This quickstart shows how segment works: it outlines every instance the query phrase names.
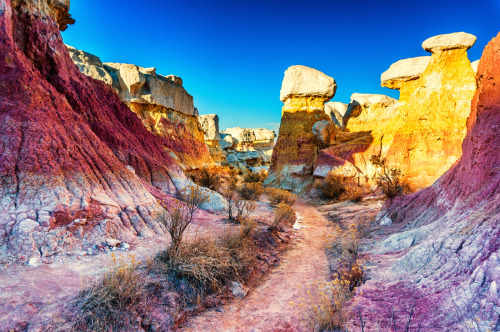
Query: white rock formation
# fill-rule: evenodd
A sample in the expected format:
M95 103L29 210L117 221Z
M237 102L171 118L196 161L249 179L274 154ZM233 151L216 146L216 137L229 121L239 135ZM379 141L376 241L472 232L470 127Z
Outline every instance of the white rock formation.
M470 48L476 43L477 37L471 34L463 32L454 32L456 33L445 34L434 36L425 40L422 44L423 49L427 51L432 53L436 51L441 50L460 49L462 48L466 50Z
M157 74L155 68L145 68L131 64L111 63L102 63L98 57L76 49L67 45L71 57L82 73L111 85L118 94L121 100L128 104L133 103L159 105L189 115L197 115L197 111L194 107L193 97L182 87L183 82L180 77L173 75L164 76Z
M205 134L205 140L213 141L217 140L218 141L222 140L221 139L219 128L219 119L218 115L214 114L206 114L202 115L199 115L198 120Z
M284 102L287 99L293 96L297 97L306 96L310 97L313 96L330 99L335 95L337 85L333 78L315 69L300 65L290 66L285 72L285 75L282 84L280 95L280 100Z
M475 73L477 73L478 68L479 60L477 60L473 62L472 61L471 65Z
M400 88L402 82L418 79L427 67L429 64L431 57L429 56L423 56L419 57L411 58L400 60L391 65L390 68L381 75L381 83L382 87L396 88Z
M327 102L329 103L325 103L325 113L331 117L333 123L340 128L341 127L343 126L343 117L347 111L348 105L340 102Z

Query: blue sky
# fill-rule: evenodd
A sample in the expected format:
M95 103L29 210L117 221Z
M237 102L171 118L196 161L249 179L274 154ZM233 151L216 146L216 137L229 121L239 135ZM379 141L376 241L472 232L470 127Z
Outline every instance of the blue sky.
M500 30L500 0L476 0L364 1L348 0L344 1L200 0L152 0L148 1L126 0L72 0L70 12L77 22L62 34L66 43L101 57L104 62L122 62L157 68L157 72L164 75L173 74L182 77L186 89L192 96L201 114L219 114L221 131L227 127L274 128L280 123L282 105L279 95L283 73L289 66L298 64L313 67L335 78L338 86L334 101L349 102L351 93L379 93L398 98L398 91L380 87L380 75L394 62L404 58L428 55L421 47L422 42L433 35L461 31L472 33L478 37L476 44L469 52L470 61L479 59L484 47Z

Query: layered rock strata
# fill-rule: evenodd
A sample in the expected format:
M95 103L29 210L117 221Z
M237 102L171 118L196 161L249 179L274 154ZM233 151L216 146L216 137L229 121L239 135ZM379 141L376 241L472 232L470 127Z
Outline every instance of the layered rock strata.
M120 97L139 117L147 129L156 135L162 137L165 147L184 169L190 170L215 164L205 144L204 136L197 119L198 114L193 102L193 97L182 87L183 83L180 77L172 75L165 76L157 74L155 68L145 68L130 64L108 63L103 64L98 57L68 46L71 57L82 73L104 82L112 87Z
M46 0L0 0L0 133L0 251L26 256L34 255L51 256L63 251L81 250L108 236L126 241L137 236L147 236L165 231L155 218L160 207L157 199L170 200L172 194L190 184L177 164L164 148L164 141L147 130L139 119L119 98L110 86L82 74L74 64L60 36L60 11ZM209 207L215 208L224 206L222 197L213 194Z
M392 321L392 311L387 309L392 306L398 330L403 330L411 307L414 307L411 329L419 328L426 331L497 331L500 327L500 275L499 271L500 261L500 157L498 153L500 120L500 33L486 46L478 66L478 89L472 100L472 110L467 120L467 134L462 147L463 152L459 161L430 187L410 196L401 197L387 203L377 219L391 225L385 231L393 233L377 244L369 247L369 253L377 263L371 270L367 283L360 288L353 302L361 309L366 323L365 330L372 330L377 322L382 322L382 326ZM359 320L352 318L353 330L359 329Z
M313 168L320 148L320 143L314 135L312 128L319 121L327 121L331 123L331 119L325 112L325 102L329 100L334 96L336 89L336 84L334 79L315 69L303 66L292 66L286 70L280 94L281 99L284 103L278 139L272 154L270 173L265 184L299 192L312 183Z
M243 170L246 169L252 171L266 170L270 165L276 135L273 130L263 129L255 129L235 127L221 131L222 145L227 154L227 162Z

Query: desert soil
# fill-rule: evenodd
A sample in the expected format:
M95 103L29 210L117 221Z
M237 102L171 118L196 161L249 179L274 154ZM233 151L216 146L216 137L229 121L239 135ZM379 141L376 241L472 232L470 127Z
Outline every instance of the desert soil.
M308 326L308 309L311 305L305 286L317 281L326 281L329 273L328 262L325 252L325 244L333 229L324 216L314 207L310 206L303 202L299 202L293 207L302 218L302 225L307 227L295 231L296 238L290 249L284 255L279 266L274 269L260 286L250 291L246 298L235 300L223 307L207 311L196 317L192 318L184 329L186 331L297 331L311 330Z

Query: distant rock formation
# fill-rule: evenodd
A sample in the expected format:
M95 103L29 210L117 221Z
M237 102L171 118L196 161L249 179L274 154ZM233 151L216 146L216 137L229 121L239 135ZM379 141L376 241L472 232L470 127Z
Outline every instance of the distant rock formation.
M215 164L205 144L204 135L198 123L197 110L194 106L192 96L188 94L182 85L182 78L173 75L165 76L157 74L155 68L145 68L130 64L104 63L96 56L68 46L70 56L83 74L102 81L112 87L120 97L139 117L147 129L156 135L163 138L165 146L182 168L187 171Z
M270 165L276 134L273 130L265 129L254 129L234 127L221 132L222 144L223 149L226 151L228 163L244 171L246 170L253 171L267 170Z
M315 69L303 66L292 66L286 70L282 85L280 96L284 103L278 139L272 155L270 173L266 181L268 185L295 191L301 191L307 186L312 184L313 167L319 152L320 144L314 135L312 128L319 121L326 121L331 122L331 118L325 112L325 102L329 100L334 96L336 89L336 84L334 79Z
M359 289L354 302L362 310L367 330L371 330L379 320L392 321L391 314L387 307L393 306L399 330L405 324L410 307L414 306L413 322L422 324L420 330L439 331L497 331L500 327L500 275L499 271L500 229L500 155L497 150L500 145L500 68L500 33L485 48L478 67L478 89L472 100L472 110L467 121L467 134L462 147L463 152L459 161L430 187L410 196L400 197L388 202L377 220L389 220L391 225L386 231L392 233L383 242L371 247L369 254L375 256L377 263L371 267L370 279ZM471 70L465 58L465 48L440 51L434 54L433 66L448 67L441 62L451 56L460 63L461 74L469 75ZM462 89L462 93L469 94L469 88L466 84ZM359 319L352 319L352 324L359 326ZM455 98L459 105L467 102ZM473 38L468 38L469 46Z
M63 42L59 29L64 29L69 20L66 7L53 6L54 1L0 0L0 46L3 56L0 60L0 198L0 253L11 253L28 257L32 255L50 256L88 248L108 237L122 240L164 232L164 228L154 219L160 208L159 200L173 200L171 195L191 184L175 161L165 149L166 140L149 132L138 117L124 104L110 86L82 74L74 64ZM228 205L220 195L211 192L211 201L205 208L221 209Z
M204 133L204 138L209 150L209 152L215 162L222 165L226 165L227 163L226 153L224 151L221 146L221 137L219 127L219 119L218 115L214 114L207 114L198 116L198 120Z

